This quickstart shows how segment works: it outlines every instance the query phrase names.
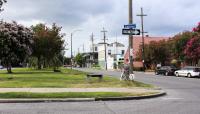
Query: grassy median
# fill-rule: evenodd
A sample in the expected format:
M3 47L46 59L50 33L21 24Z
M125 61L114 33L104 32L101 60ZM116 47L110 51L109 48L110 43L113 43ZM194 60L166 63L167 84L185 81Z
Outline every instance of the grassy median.
M104 76L103 80L100 81L98 78L91 78L91 80L87 80L86 75L87 73L82 72L74 70L63 68L61 68L61 72L52 72L54 71L48 69L44 70L39 70L23 68L19 68L17 69L13 69L13 74L7 74L6 70L1 70L0 73L0 88L154 88L152 87L154 86L135 81L126 82L124 81L119 81L119 79L108 76ZM132 93L110 92L76 92L54 93L36 93L16 92L2 93L0 91L0 98L4 99L21 98L87 98L110 97L114 97L135 96L139 96L155 94L155 92L139 93Z
M90 88L115 87L120 87L118 88L125 87L135 87L150 88L154 86L150 85L135 81L131 82L119 81L119 79L107 76L104 77L102 81L101 80L100 82L98 78L92 78L91 80L87 80L86 77L86 73L74 70L63 68L62 67L61 72L56 73L51 70L38 70L22 68L20 69L13 69L14 74L7 74L6 71L0 71L0 88Z

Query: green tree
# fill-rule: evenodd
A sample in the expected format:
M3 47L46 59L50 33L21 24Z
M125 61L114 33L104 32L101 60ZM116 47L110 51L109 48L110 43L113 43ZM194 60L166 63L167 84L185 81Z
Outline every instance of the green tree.
M64 34L61 33L61 27L59 27L55 24L53 24L51 28L50 28L43 24L39 24L37 25L32 27L33 30L35 35L34 40L33 49L33 53L32 55L37 58L37 61L38 69L41 69L43 65L43 67L53 67L54 69L58 68L58 62L59 64L61 60L59 59L58 59L64 49L63 46L64 42L65 41L61 39L64 37Z
M9 23L1 21L0 24L0 59L1 61L7 68L8 73L12 73L11 68L12 63L16 62L20 62L20 63L24 62L25 59L30 55L32 51L31 49L31 45L33 42L33 35L32 31L28 28L25 27L21 25L19 25L15 22Z
M36 57L37 59L37 65L38 69L41 69L42 67L42 61L44 57L46 52L45 49L49 47L45 46L47 45L48 37L47 32L48 30L44 24L39 24L37 25L32 27L32 28L34 32L34 44L32 45L33 51L32 56Z
M156 64L160 63L164 65L168 60L170 53L169 55L169 50L167 48L167 41L163 40L158 42L154 41L150 42L149 44L145 44L145 63L147 67L151 67L153 64L154 68ZM139 51L140 50L137 54L137 59L141 61L142 61L142 46L140 46L140 47Z
M83 55L79 53L79 54L76 55L75 60L76 64L77 64L82 67L83 63L85 62L84 59Z
M172 44L170 49L172 49L172 54L173 58L178 60L179 61L185 61L185 57L186 57L184 52L185 48L186 45L189 40L193 37L194 33L192 32L187 31L182 33L181 33L174 36L173 39Z

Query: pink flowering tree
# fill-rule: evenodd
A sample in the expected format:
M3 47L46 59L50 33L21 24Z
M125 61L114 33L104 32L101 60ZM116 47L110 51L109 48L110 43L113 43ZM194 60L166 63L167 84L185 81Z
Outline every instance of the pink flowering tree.
M19 63L23 63L24 61L32 52L31 46L33 42L33 33L30 29L18 24L15 22L9 23L1 21L0 22L0 60L3 65L7 67L7 69L8 73L12 73L11 69L12 65L12 63L18 62Z
M193 32L200 33L200 22L199 22L197 27L195 27L193 28Z
M200 23L198 23L198 26L194 28L193 27L193 32L195 33L193 37L187 42L184 52L186 56L187 60L189 60L191 64L192 63L194 65L198 64L198 63L200 56Z

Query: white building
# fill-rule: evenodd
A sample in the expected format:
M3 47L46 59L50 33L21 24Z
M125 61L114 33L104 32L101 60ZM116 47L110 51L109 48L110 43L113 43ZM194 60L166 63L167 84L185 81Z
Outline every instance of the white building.
M107 60L106 58L107 62L107 68L108 70L117 69L123 64L124 60L125 51L126 49L124 45L118 42L113 42L115 43L107 44L106 45L106 52ZM105 58L105 48L104 43L99 43L98 46L98 62L101 68L106 69Z

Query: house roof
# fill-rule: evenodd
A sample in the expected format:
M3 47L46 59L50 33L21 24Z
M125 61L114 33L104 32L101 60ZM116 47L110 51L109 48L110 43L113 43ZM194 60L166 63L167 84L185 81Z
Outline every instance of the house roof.
M114 44L117 44L117 47L125 47L125 45L119 42L115 42L113 43L106 43L108 46L113 47L114 47ZM100 42L100 43L97 44L99 45L104 45L105 43L104 42Z
M134 56L138 51L139 50L141 43L142 45L142 37L138 36L134 36L133 38L133 42ZM147 44L148 44L152 41L159 41L163 40L167 40L171 37L145 37L144 39L144 43Z
M133 39L133 46L134 52L133 50L134 58L136 58L136 55L139 50L140 46L142 43L142 37L140 36L134 36ZM151 41L156 41L167 40L171 38L169 37L148 37L150 36L144 38L144 42L145 44L149 44ZM126 61L129 57L129 52L127 48L127 51L125 55L125 61L123 62L128 63L128 61ZM135 62L134 65L137 66L141 66L141 63L143 62L138 63L140 62Z
M119 42L113 42L115 43L111 43L110 46L112 46L116 45L118 47L125 47L125 45Z

